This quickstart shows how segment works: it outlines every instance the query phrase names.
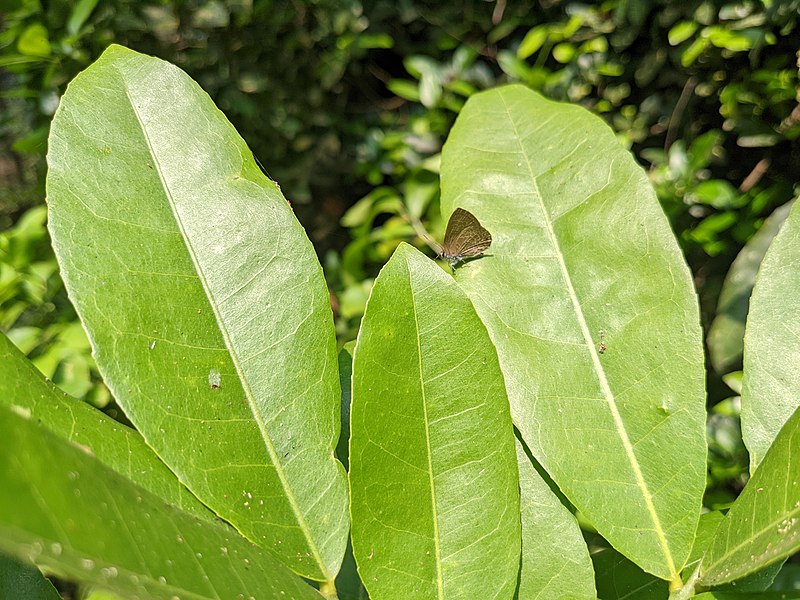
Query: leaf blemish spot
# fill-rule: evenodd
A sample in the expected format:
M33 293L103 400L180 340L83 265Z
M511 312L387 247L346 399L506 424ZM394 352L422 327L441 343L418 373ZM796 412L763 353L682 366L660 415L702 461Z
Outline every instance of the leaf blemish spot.
M220 372L215 369L211 369L209 372L208 379L211 389L216 389L220 388L221 384L221 376Z

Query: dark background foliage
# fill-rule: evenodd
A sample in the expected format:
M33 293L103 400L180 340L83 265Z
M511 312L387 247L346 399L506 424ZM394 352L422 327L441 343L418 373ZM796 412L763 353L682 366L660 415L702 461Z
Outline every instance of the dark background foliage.
M709 342L709 506L725 507L745 482L747 459L737 426L741 356L741 327L755 270L730 278L722 303L717 301L733 260L774 210L795 198L800 174L798 60L800 0L738 1L609 0L604 2L473 0L452 3L379 0L230 0L135 1L131 0L0 0L0 326L44 372L70 393L116 414L113 402L96 372L87 341L63 290L45 228L44 191L46 141L49 123L67 83L113 42L176 63L199 83L239 130L272 178L278 181L317 248L326 271L341 342L354 338L374 275L402 239L424 247L423 231L442 234L438 207L438 155L451 125L469 94L508 82L521 82L551 98L581 104L605 119L648 172L694 274Z

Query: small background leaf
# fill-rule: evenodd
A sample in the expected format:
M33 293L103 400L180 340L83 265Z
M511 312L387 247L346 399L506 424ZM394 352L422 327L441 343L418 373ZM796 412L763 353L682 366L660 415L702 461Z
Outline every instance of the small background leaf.
M716 372L722 374L727 373L741 364L744 340L745 324L749 308L750 298L759 268L767 250L788 216L792 201L776 209L765 221L761 227L740 252L732 264L725 278L719 298L715 317L710 327L707 342L710 360Z

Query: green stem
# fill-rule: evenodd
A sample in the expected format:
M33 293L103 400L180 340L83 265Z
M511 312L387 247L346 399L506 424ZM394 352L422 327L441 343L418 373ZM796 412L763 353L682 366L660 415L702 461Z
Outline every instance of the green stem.
M320 593L328 600L338 600L338 596L337 591L335 585L335 581L336 580L332 579L321 583L319 589Z
M670 586L671 592L668 600L686 600L693 597L695 592L695 586L700 574L700 566L699 562L697 566L685 583L680 583L680 575L676 576L676 580L679 582L679 585L674 587L675 579Z

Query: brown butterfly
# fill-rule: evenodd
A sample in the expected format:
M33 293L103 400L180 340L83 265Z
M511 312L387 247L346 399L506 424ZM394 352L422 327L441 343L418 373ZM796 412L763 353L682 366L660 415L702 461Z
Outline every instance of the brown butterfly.
M485 229L471 212L461 208L456 208L449 219L446 229L444 243L439 256L449 261L452 270L467 258L479 257L492 244L492 237L489 231Z

